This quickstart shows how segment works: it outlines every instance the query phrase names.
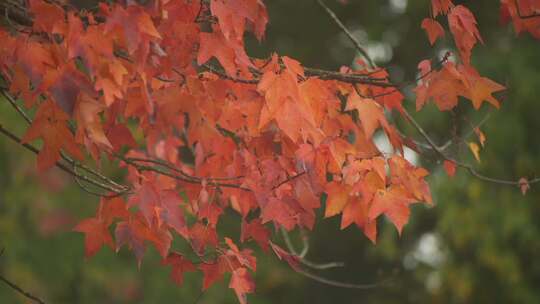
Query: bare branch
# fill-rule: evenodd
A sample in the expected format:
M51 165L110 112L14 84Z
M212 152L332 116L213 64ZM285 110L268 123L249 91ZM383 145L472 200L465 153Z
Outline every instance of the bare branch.
M377 283L365 284L351 283L343 282L326 278L301 269L295 270L300 274L308 278L320 283L331 286L348 289L372 289L383 286L385 284L390 281L390 279Z
M523 182L519 180L510 180L495 178L484 175L480 173L471 165L467 163L462 162L455 159L446 155L445 153L433 140L415 119L404 109L403 114L412 124L432 148L440 157L444 159L452 162L458 166L465 169L472 175L476 177L481 180L498 184L507 185L518 186L522 186ZM527 180L528 184L540 183L540 178L533 178L535 179Z
M23 289L17 285L6 278L4 276L0 275L0 280L2 281L7 285L22 295L31 300L32 300L37 303L44 304L46 303L38 297Z
M306 172L307 171L303 171L295 175L289 177L283 181L276 185L272 187L272 190L274 190L278 188L282 185L291 181L305 174Z
M4 0L0 2L0 10L11 20L23 26L31 26L33 22L32 21L27 12L25 7L24 7L19 3L13 0Z
M56 166L65 172L86 182L102 189L108 191L119 194L122 193L122 194L126 192L125 190L120 191L120 190L114 188L109 185L103 183L88 177L88 176L80 174L74 171L66 165L60 162L56 162ZM0 133L1 133L13 141L19 144L35 154L39 154L39 150L33 146L26 143L22 143L21 139L9 130L5 129L0 122Z
M376 66L366 50L363 47L360 43L345 26L331 9L321 0L316 0L318 4L333 20L336 24L346 35L349 39L354 45L355 47L365 59L369 65L370 68L375 68Z
M62 159L71 164L74 168L79 167L88 173L99 179L103 182L110 185L115 188L119 191L125 191L129 190L129 187L117 183L111 179L96 171L76 161L70 157L61 150L61 155ZM3 88L1 88L0 92L2 95L27 123L27 124L32 125L32 120L25 112L16 102L14 98ZM76 182L80 185L79 181Z
M350 74L318 69L314 68L304 67L305 75L309 77L317 77L323 80L335 80L352 84L363 84L381 87L396 87L400 85L392 83L380 78L371 78L367 75L361 74ZM261 78L257 77L253 79L247 79L229 76L224 71L209 64L204 64L201 66L224 79L230 80L235 82L249 84L257 84Z
M473 130L480 127L487 122L490 117L490 113L488 112L480 121L473 126L472 127L465 135L461 137L461 139L465 139L473 135L475 131ZM439 146L438 147L439 150L444 151L451 147L457 140L457 138L453 138L449 139L443 144ZM433 150L433 147L429 144L428 143L412 139L411 139L414 144L422 149L427 150ZM407 136L398 130L397 130L400 136L405 137Z
M390 83L384 79L370 78L368 74L351 74L305 67L306 76L314 76L324 80L335 80L347 83L353 84L357 83L381 87L396 87L399 85L397 84ZM256 84L259 82L259 78L249 79L238 78L227 75L224 71L209 64L203 64L202 67L219 76L226 79L237 82L249 84ZM16 19L14 20L24 26L32 26L33 21L27 13L27 8L18 6L18 10L25 13L21 16L22 20ZM13 6L9 1L6 3L0 1L0 8L6 8L4 7L12 8ZM115 51L115 55L126 60L131 61L131 59L127 56ZM160 77L158 77L159 80L168 82L171 80ZM372 60L367 57L368 62L371 62L371 66L376 67L372 64ZM367 56L366 51L359 51L362 52ZM357 47L361 47L357 41Z
M346 263L340 262L317 263L310 261L305 258L309 248L309 244L304 243L304 248L300 254L296 250L296 249L292 243L289 233L284 228L280 228L281 232L287 248L289 252L298 257L300 263L310 268L315 269L321 270L340 267L344 267Z
M141 172L146 171L154 172L158 174L164 175L183 182L194 184L200 184L203 182L202 179L198 180L193 178L175 174L160 168L140 164L130 159L118 154L114 154L114 156L120 159L129 165L133 166L136 170ZM242 190L251 192L252 190L248 188L243 187L237 184L223 183L209 180L206 184L218 188L222 187L225 188L234 188Z
M211 181L216 181L223 180L221 181L232 180L236 180L244 178L244 176L230 177L204 177L192 176L168 162L160 159L138 158L134 157L130 157L126 159L137 162L141 162L152 163L164 167L178 173L184 177L200 181L204 180Z

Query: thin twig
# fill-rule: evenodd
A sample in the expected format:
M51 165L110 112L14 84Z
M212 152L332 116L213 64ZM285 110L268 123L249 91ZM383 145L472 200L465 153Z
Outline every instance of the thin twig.
M272 190L274 190L278 188L282 185L291 181L299 177L300 177L306 173L306 171L303 171L295 175L289 177L276 185L272 187Z
M367 62L370 68L376 68L376 66L366 50L363 47L360 43L345 26L332 10L321 0L316 0L319 6L324 9L327 14L331 17L336 24L346 35L351 41Z
M111 185L111 187L117 188L120 191L128 191L129 187L117 183L100 173L76 161L70 157L61 150L61 155L62 159L69 163L74 167L79 167L88 173L91 174L100 179L104 182ZM32 124L32 120L25 112L16 102L14 98L3 88L0 91L0 92L21 117L30 125Z
M118 158L128 164L132 166L138 171L142 172L143 171L148 171L167 176L180 181L193 184L201 184L203 180L198 180L179 175L166 171L160 168L153 167L139 164L137 162L118 154L113 154ZM240 190L247 191L251 192L252 190L237 184L224 183L212 181L208 181L207 185L219 188L219 187L228 188L235 188Z
M326 278L301 269L295 270L300 274L306 277L315 281L323 284L341 288L352 289L373 289L382 286L387 283L390 279L378 283L364 284L351 283L343 282Z
M32 300L37 303L44 304L46 303L38 297L31 294L20 287L6 278L4 276L0 275L0 280L13 289L27 298Z
M481 180L498 184L507 185L520 186L524 183L519 180L510 180L495 178L484 175L480 173L471 165L467 163L462 162L455 159L446 155L427 133L415 119L404 109L403 114L421 135L425 139L435 152L441 156L445 160L453 162L455 165L465 169L472 175L476 177ZM540 178L536 178L527 180L528 185L540 182Z
M364 74L359 74L343 73L332 71L318 69L314 68L304 67L305 76L310 77L317 77L322 80L335 80L346 83L353 84L362 84L387 88L392 88L400 86L400 84L391 83L381 78L372 78ZM202 66L211 72L225 79L240 83L251 84L257 84L260 80L260 78L248 79L234 77L230 76L225 72L209 64L203 64Z
M390 83L386 81L381 81L377 78L370 78L368 74L358 74L342 73L334 71L323 70L314 68L304 67L306 76L313 76L318 77L323 80L335 80L353 84L357 83L381 87L395 87L399 84ZM255 84L259 82L259 78L249 79L238 78L228 75L223 71L208 64L204 64L202 67L219 76L228 79L232 81L249 84ZM31 26L33 19L27 14L22 16L22 20L14 20L24 26ZM115 51L115 56L126 60L130 62L133 62L128 56L117 51ZM366 60L371 63L370 65L374 67L373 61L367 56L367 52L358 50L366 56ZM162 81L168 81L168 79L161 78ZM0 0L0 7L2 7L3 2ZM359 43L357 41L357 47L361 47ZM27 8L25 8L25 14ZM353 36L349 33L349 35Z
M86 186L78 177L79 176L75 176L73 177L78 186L85 192L91 195L92 195L109 199L117 197L126 194L130 194L131 192L127 189L118 193L112 194L106 194L99 192L93 190ZM74 165L72 169L76 174L77 172L77 166Z
M236 180L244 178L244 176L228 177L205 177L193 176L188 174L184 171L178 168L172 164L166 161L158 159L140 158L130 157L126 159L133 161L152 163L164 167L180 174L187 178L188 178L200 181L204 179L208 181L217 181Z
M473 135L474 133L474 129L480 127L487 122L490 117L490 113L488 112L484 117L463 136L462 135L461 139L465 139ZM433 147L427 143L412 139L411 140L415 146L419 147L425 150L433 150ZM448 149L448 148L452 146L456 140L456 138L453 138L449 139L443 144L439 146L438 147L439 150L444 151ZM398 134L403 137L407 137L403 133L398 130Z
M300 229L301 239L303 244L303 248L299 255L299 257L304 258L306 258L305 257L309 251L310 248L309 239L304 229ZM339 264L343 264L342 266L344 266L344 264L345 263L341 263Z
M317 263L310 261L305 258L307 251L308 246L305 246L302 253L299 255L290 238L289 233L285 229L281 227L280 231L281 231L286 246L289 252L298 257L300 263L310 268L315 269L321 270L340 267L344 267L346 263L340 262Z
M70 168L66 165L58 161L56 162L56 166L65 172L82 180L102 189L112 192L117 193L123 193L123 191L120 191L110 186L90 178L86 176L75 172ZM0 124L0 133L1 133L13 141L19 144L35 154L39 154L39 150L33 146L27 143L22 143L20 138L10 131L4 128L2 124Z

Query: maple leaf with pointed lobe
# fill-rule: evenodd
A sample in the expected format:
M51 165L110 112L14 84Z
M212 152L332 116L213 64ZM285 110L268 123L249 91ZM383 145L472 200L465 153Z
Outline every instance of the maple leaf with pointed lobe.
M369 211L369 220L375 220L380 215L384 213L395 226L399 234L401 234L403 227L408 221L410 214L409 204L411 203L411 199L407 197L404 190L400 187L392 187L387 190L378 190L373 200L373 203Z
M467 98L471 100L475 109L478 110L481 106L484 100L486 101L494 106L494 107L499 108L499 101L491 95L494 93L507 89L505 87L485 77L481 77L476 70L471 67L464 66L459 69L464 80L465 85L467 89L463 95Z
M127 47L128 53L132 54L137 50L145 50L142 52L148 52L149 44L151 40L158 40L162 38L160 33L156 29L150 16L142 7L132 5L125 8L118 4L114 5L110 8L103 4L100 7L107 16L107 21L104 29L106 34L110 32L115 32L125 39Z
M511 20L516 34L520 34L522 32L529 32L534 38L539 39L540 37L540 18L534 17L522 18L525 16L536 16L540 10L540 5L537 1L523 0L501 0L500 19L501 23L505 24Z
M448 13L453 6L454 6L451 0L431 0L432 9L432 13L433 17L435 17L440 14L444 15Z
M401 156L395 155L388 160L391 176L391 183L395 185L404 185L404 190L408 192L410 197L418 201L423 201L429 204L432 204L432 198L429 186L425 180L425 178L429 173L427 170L421 167L415 167L407 160Z
M242 243L243 242L249 239L253 239L264 251L268 251L269 245L268 243L270 235L270 231L262 224L260 219L256 219L250 222L242 221L241 230L241 235L240 239Z
M69 118L67 114L60 109L51 101L46 101L40 105L34 120L22 140L24 144L39 138L43 139L43 146L38 155L37 160L38 170L43 171L55 165L60 158L60 154L62 149L66 151L71 155L78 159L82 160L83 156L79 148L75 142L74 137L67 125Z
M246 268L239 268L233 271L229 285L229 289L230 288L234 289L238 299L241 304L247 304L247 298L246 294L255 292L255 284L250 274Z
M76 135L78 142L85 142L85 138L87 138L94 144L105 149L113 149L113 146L105 134L99 113L103 112L105 110L104 106L97 101L84 94L79 97L74 110L74 115L79 122L79 124Z
M159 219L161 222L166 224L175 230L179 234L187 239L189 234L185 217L183 210L180 206L181 198L177 192L172 190L166 190L161 192L160 196L160 200L161 204L159 209L157 210Z
M74 231L81 232L85 234L85 256L88 258L93 256L100 250L103 245L106 245L112 248L114 246L112 238L108 229L108 225L103 219L95 218L91 218L81 221L74 229Z
M296 226L298 222L298 214L286 200L281 200L275 197L271 197L266 205L262 208L261 217L262 223L264 224L270 221L280 225L288 231L292 230Z
M469 9L462 5L454 6L448 15L448 23L461 56L461 58L465 65L470 66L470 61L471 51L477 41L484 43L477 28L477 23L475 17Z
M421 26L426 32L427 33L430 44L433 45L438 38L443 37L445 33L443 28L442 27L436 20L430 18L426 18L422 21Z
M297 256L288 252L277 245L270 241L270 245L272 249L276 255L280 260L285 260L293 270L298 271L300 268L300 258Z
M350 224L355 223L373 243L376 243L377 228L377 224L375 219L370 219L368 215L370 204L371 206L371 199L363 196L357 196L351 198L345 207L342 212L342 218L340 228L344 229L350 225Z
M160 205L159 190L153 182L149 181L144 183L135 189L135 194L130 197L129 202L129 206L137 206L144 216L148 224L149 225L153 225L155 218L159 223L159 219L156 219L156 214Z
M101 200L95 217L86 219L78 223L73 230L79 232L85 233L85 256L88 258L96 254L104 244L112 248L114 246L112 238L108 230L114 219L125 219L129 218L130 214L123 199L119 197L109 199L103 198Z
M360 120L362 126L367 137L371 139L374 133L382 124L386 124L386 119L382 108L375 100L368 98L363 98L359 96L355 91L349 95L347 102L347 106L345 110L349 111L354 109L357 110Z
M314 104L308 99L303 98L307 94L301 94L300 85L298 79L304 77L304 70L298 61L292 59L285 56L280 58L284 66L283 70L276 55L273 55L270 63L266 66L265 71L257 87L258 91L265 96L265 102L260 113L259 128L263 129L272 121L276 122L278 127L292 140L296 142L301 139L305 140L309 138L317 142L319 136L314 115Z
M180 254L176 252L171 252L166 258L162 260L162 265L168 265L172 267L170 275L171 279L178 285L181 286L183 283L183 276L185 272L192 272L196 271L196 268L191 261L185 258Z
M341 213L348 201L349 197L350 190L350 186L334 181L327 184L325 188L325 193L326 191L327 197L326 202L325 217L330 217L335 215Z
M465 94L466 88L463 82L461 75L456 67L453 63L445 63L440 71L434 71L430 69L422 81L415 89L416 97L416 107L417 111L421 109L428 100L433 100L441 111L449 111L457 105L459 96ZM426 71L428 61L423 61L421 66L419 65L420 70Z
M191 240L191 244L193 248L196 253L202 254L207 247L212 246L216 246L218 243L218 239L216 231L214 227L206 226L199 222L196 222L189 230L189 236Z
M30 10L35 17L33 24L33 26L37 31L41 31L53 33L62 33L64 29L63 28L64 10L60 7L54 4L43 1L37 0L30 0L29 2Z
M153 226L149 226L141 213L139 212L131 216L128 220L120 222L116 225L115 233L116 247L117 252L123 245L127 245L135 254L139 267L146 249L145 241L152 242L162 257L165 258L168 254L172 239L170 232L166 229Z
M268 20L268 16L264 4L258 0L212 0L210 3L210 9L213 15L217 17L221 30L224 34L225 38L229 40L231 39L242 40L246 26L250 25L258 40L262 40Z
M224 256L220 256L212 263L203 263L199 264L199 268L203 273L203 282L202 289L203 291L207 289L216 282L220 281L223 277L224 273L230 271L228 262Z
M235 77L238 70L242 71L246 75L248 72L247 68L254 66L245 52L242 41L227 41L222 33L217 29L210 33L204 32L200 32L200 45L197 57L197 63L200 65L206 63L210 58L215 57L223 67L226 73L230 76Z
M432 71L428 61L422 61L419 65L419 69L426 75L420 84L415 88L416 98L416 107L419 111L428 100L433 100L441 111L449 110L453 108L457 105L459 96L465 97L471 100L475 109L479 109L485 100L497 108L499 107L499 101L491 95L507 88L485 77L480 76L478 72L470 66L461 65L457 66L452 63L446 63L440 71Z
M122 219L126 220L130 217L131 213L128 211L127 206L124 200L120 197L109 198L111 199L102 198L99 205L97 214L98 218L103 219L103 221L109 225L113 222L114 219Z
M256 272L256 258L252 255L253 251L250 249L246 249L240 250L229 237L225 237L225 243L231 248L225 252L230 257L234 258L242 267L246 267Z

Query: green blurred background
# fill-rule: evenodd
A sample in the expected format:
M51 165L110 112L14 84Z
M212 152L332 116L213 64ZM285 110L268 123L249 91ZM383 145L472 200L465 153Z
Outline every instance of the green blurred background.
M524 197L517 188L482 182L459 170L454 178L447 177L436 155L425 153L417 161L434 173L429 178L436 207L414 206L411 219L400 238L390 223L381 221L379 242L375 247L356 227L339 232L339 218L320 219L310 237L309 259L315 261L343 261L347 267L318 272L327 277L347 282L367 283L391 280L379 287L365 290L341 289L320 284L297 274L271 255L258 254L255 294L248 297L251 303L540 303L540 215L539 192L535 186ZM0 259L0 273L50 303L194 303L200 295L198 303L237 303L234 293L227 288L228 280L217 284L200 296L201 274L189 273L182 288L172 285L155 249L149 250L139 271L132 254L124 249L117 253L104 248L92 259L84 260L83 235L70 231L77 221L94 214L98 201L80 190L68 176L55 169L42 176L36 173L34 156L2 137L0 141L0 247L6 249ZM479 170L487 175L516 179L523 176L531 177L540 172L540 128L540 104L536 90L540 87L540 44L525 34L517 37L512 28L500 25L498 0L453 1L467 4L477 17L485 45L476 47L473 52L473 63L481 73L508 87L500 111L492 111L486 106L476 113L469 102L463 102L454 112L440 113L432 104L415 115L438 142L443 143L454 133L468 141L475 140L474 135L467 137L472 125L488 117L482 128L487 137L487 146L481 152L481 162L476 164ZM349 0L347 6L328 0L328 4L369 50L379 65L387 67L395 82L415 79L417 62L427 58L435 59L454 47L449 35L432 48L420 26L421 20L429 14L429 1L395 0ZM266 40L260 46L249 37L248 54L263 57L274 51L297 59L307 66L332 69L353 64L356 54L350 43L313 0L272 0L267 2L270 18ZM0 121L21 136L25 127L6 102L0 102ZM0 303L28 303L26 299L0 283ZM474 162L463 141L459 141L449 150L455 156ZM397 121L406 134L418 138L414 131L402 121ZM406 87L408 109L414 110L414 97Z

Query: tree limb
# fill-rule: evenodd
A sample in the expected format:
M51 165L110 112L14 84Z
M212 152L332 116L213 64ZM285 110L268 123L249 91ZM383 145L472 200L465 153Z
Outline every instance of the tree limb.
M104 190L119 194L124 193L127 191L121 191L110 186L90 178L85 175L80 174L74 171L65 164L60 161L56 162L56 166L65 172L86 182ZM1 133L13 141L19 144L28 150L35 154L39 154L39 150L33 146L27 143L22 143L21 139L13 133L6 129L0 122L0 133Z
M339 28L340 28L354 45L355 47L366 60L370 68L377 68L373 61L370 57L368 53L360 43L345 26L331 9L321 0L315 0L321 8L325 10L325 11Z
M74 170L78 167L82 169L88 173L101 180L103 183L108 184L112 187L117 189L119 192L124 192L129 190L129 187L117 183L111 179L96 171L76 161L70 157L61 150L61 155L62 159L71 165L74 169ZM32 125L32 120L25 112L16 102L14 98L4 89L6 88L0 88L0 92L4 97L10 104L19 114L26 121L28 125ZM76 182L80 185L79 181ZM74 177L77 178L77 176Z
M473 166L467 163L459 161L453 158L446 155L444 151L434 141L414 118L404 109L403 113L408 120L427 142L438 155L445 160L452 162L456 165L465 169L472 175L476 177L481 180L498 184L517 186L521 186L523 182L519 180L510 180L490 177L482 174L477 171ZM533 178L535 179L527 180L528 184L540 183L540 178Z

